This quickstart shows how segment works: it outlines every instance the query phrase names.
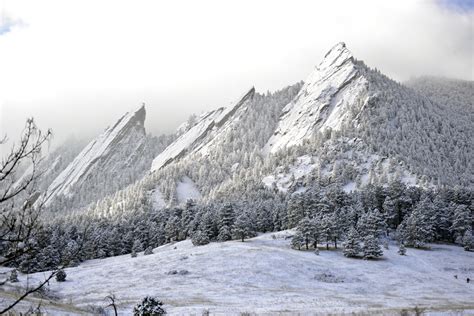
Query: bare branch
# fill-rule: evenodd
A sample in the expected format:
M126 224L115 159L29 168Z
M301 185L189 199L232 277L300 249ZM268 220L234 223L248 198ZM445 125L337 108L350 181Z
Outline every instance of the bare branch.
M4 309L0 311L0 314L3 314L9 311L13 308L19 303L23 300L29 295L33 293L37 292L47 284L56 274L59 270L56 270L50 274L46 279L37 286L33 288L29 289L28 289L18 298L11 304Z

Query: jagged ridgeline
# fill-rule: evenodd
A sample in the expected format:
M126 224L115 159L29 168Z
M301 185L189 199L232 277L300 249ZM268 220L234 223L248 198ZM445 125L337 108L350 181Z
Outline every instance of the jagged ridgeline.
M118 136L112 137L114 128L102 136L104 140L89 145L51 186L52 196L56 195L58 209L68 200L68 205L83 206L90 202L100 201L89 208L90 213L101 214L140 208L157 208L186 202L187 198L200 199L205 202L246 197L255 193L255 188L280 192L284 194L302 191L316 181L326 181L349 191L358 190L370 183L383 185L398 179L406 184L426 187L441 186L460 186L472 188L474 182L472 158L473 154L472 93L463 93L462 98L447 102L450 88L434 89L445 93L429 93L432 84L418 85L397 83L354 57L344 43L339 43L330 50L305 81L273 93L260 94L252 88L229 106L192 117L179 128L175 136L168 139L167 148L160 147L151 158L146 146L141 109L125 116L117 125L125 124ZM451 83L465 92L465 82ZM135 183L121 191L117 191L130 183ZM108 143L105 151L100 143ZM107 194L111 194L105 199L99 199Z

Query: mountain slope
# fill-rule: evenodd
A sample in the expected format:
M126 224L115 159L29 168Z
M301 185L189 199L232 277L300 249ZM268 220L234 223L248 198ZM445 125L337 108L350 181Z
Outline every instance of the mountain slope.
M90 196L91 198L82 198L81 205L93 200L93 196L97 194L95 190L104 188L98 186L109 185L103 181L115 177L113 187L120 187L125 182L130 182L127 176L141 164L143 164L146 157L146 135L144 124L146 113L145 107L141 106L140 108L123 116L112 126L108 128L99 136L88 144L76 157L55 179L48 188L45 204L50 205L55 201L62 199L72 199L79 194ZM111 191L106 189L103 191Z
M162 168L174 160L178 159L188 152L192 151L196 151L200 149L207 143L212 141L212 135L217 135L223 131L228 124L238 116L242 110L245 110L244 105L253 98L255 91L252 87L245 95L232 105L226 108L220 108L216 110L205 113L199 117L195 125L178 138L153 160L151 170L152 172Z
M351 109L366 102L368 81L358 72L352 55L343 42L335 46L325 55L324 59L308 78L296 98L283 109L281 119L277 129L266 145L266 151L274 153L288 146L301 144L304 139L309 139L318 129L331 128L337 131L349 117Z
M221 127L214 126L217 114L207 113L192 124L187 124L180 128L181 137L155 159L157 163L153 172L136 185L91 209L91 213L108 214L110 210L119 211L123 207L137 208L133 198L159 195L160 206L175 204L186 199L181 194L178 200L177 186L188 178L204 202L221 201L232 199L259 199L255 189L264 184L271 190L276 189L291 194L315 183L322 182L352 191L370 184L386 185L397 179L411 186L457 186L472 187L474 183L473 147L474 127L468 115L457 107L446 106L407 86L394 81L354 58L343 42L334 46L303 85L297 84L272 94L255 93L231 115Z
M410 88L394 81L354 58L343 43L339 43L328 53L320 64L309 77L298 96L284 108L277 129L265 147L266 152L273 153L286 150L293 146L303 146L300 150L302 154L311 152L307 148L313 148L313 156L330 156L327 151L320 151L324 148L333 152L333 158L324 159L333 165L340 160L335 159L334 155L356 149L347 145L353 138L369 161L370 156L377 155L391 160L390 164L398 167L393 172L403 173L408 172L425 184L473 186L474 182L472 155L474 155L474 127L469 115L459 106L451 106L434 101ZM377 176L386 178L381 182L387 182L386 177L379 172L373 172ZM327 141L333 142L332 148L328 148ZM382 163L377 159L376 164Z

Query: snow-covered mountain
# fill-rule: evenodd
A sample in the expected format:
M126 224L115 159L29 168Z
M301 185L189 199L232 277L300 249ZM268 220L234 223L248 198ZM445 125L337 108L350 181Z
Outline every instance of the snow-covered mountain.
M383 185L398 179L406 184L428 187L439 185L473 186L474 181L472 157L473 153L474 126L466 112L469 106L452 106L413 87L396 82L355 58L344 43L339 43L329 51L303 84L299 83L273 93L259 94L252 88L229 107L205 113L198 117L193 116L179 127L176 139L165 149L154 157L150 172L134 185L93 207L90 212L113 214L115 208L109 206L117 204L117 209L138 207L135 199L148 197L161 207L185 201L183 182L194 193L205 201L241 196L245 193L251 194L256 184L278 189L285 193L293 193L322 180L336 185L348 191L358 190L370 183ZM101 172L114 173L123 161L118 164L101 165ZM117 141L117 152L121 152L120 145L130 140ZM98 177L95 186L104 186L103 179ZM121 185L106 192L113 193L125 186ZM58 192L70 192L67 185ZM464 101L473 98L467 93ZM120 167L122 176L126 169ZM128 184L141 178L135 177ZM131 142L135 146L141 142ZM132 147L133 152L140 150Z
M444 102L450 93L448 89L444 89L443 97L435 93L423 93L422 88L415 90L394 81L354 58L344 43L339 43L331 49L309 77L299 93L283 110L276 130L265 146L264 152L271 153L287 150L293 146L300 146L299 151L306 154L311 154L315 160L323 161L319 169L328 169L333 175L344 173L345 168L350 167L352 171L356 170L360 177L367 177L370 172L383 183L397 178L406 178L410 185L453 184L472 186L474 182L472 158L474 130L472 122L472 106L453 106L448 102ZM472 93L463 93L462 101L453 96L457 103L473 103ZM360 167L367 164L371 167L362 171ZM355 161L354 156L359 156L361 160ZM376 167L384 164L389 164L385 167ZM357 143L357 147L347 145ZM335 172L335 164L340 171Z
M188 153L200 151L205 152L208 144L214 141L214 138L231 125L233 120L236 120L245 108L246 103L253 98L256 89L252 88L237 101L227 108L222 107L216 110L205 113L198 117L196 123L185 132L154 159L151 169L152 172L162 168L174 160L178 159Z
M102 187L109 186L116 188L123 187L123 183L131 183L130 175L134 170L138 170L140 165L146 163L146 135L144 124L146 113L145 107L143 105L137 109L122 116L116 123L109 127L99 136L90 142L76 157L54 180L46 191L45 205L49 205L59 199L72 199L78 195L83 195L81 204L92 201L98 190L104 192L111 191ZM115 178L112 185L105 180Z
M269 140L265 148L269 152L274 153L289 146L301 144L304 139L308 139L319 129L330 128L337 131L350 118L353 110L359 111L367 101L368 93L368 82L357 69L353 56L344 43L337 43L325 56L323 60L307 79L299 94L282 110L282 116L277 129L274 134Z

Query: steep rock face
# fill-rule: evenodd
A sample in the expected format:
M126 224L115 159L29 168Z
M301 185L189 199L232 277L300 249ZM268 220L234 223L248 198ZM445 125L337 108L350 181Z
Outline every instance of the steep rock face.
M328 52L323 60L308 78L296 98L283 109L279 125L274 134L269 140L265 148L266 152L274 153L286 147L301 144L303 140L310 138L315 131L327 128L338 130L349 119L352 112L360 109L367 100L368 82L360 73L352 55L344 43L339 43Z
M128 113L123 116L112 126L108 128L99 136L88 144L77 156L56 178L47 189L46 205L48 205L58 197L71 198L78 193L96 190L100 179L104 180L115 176L120 177L137 166L142 158L146 143L146 135L144 124L146 113L145 107L142 106L136 110ZM102 187L108 184L102 183Z
M183 134L154 159L151 168L152 172L162 168L171 162L176 160L188 153L199 151L204 154L208 148L209 144L215 141L215 137L223 132L240 112L245 109L246 102L252 99L256 90L252 87L247 93L236 102L227 108L220 108L216 110L205 113L197 118L197 122L188 131Z

